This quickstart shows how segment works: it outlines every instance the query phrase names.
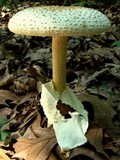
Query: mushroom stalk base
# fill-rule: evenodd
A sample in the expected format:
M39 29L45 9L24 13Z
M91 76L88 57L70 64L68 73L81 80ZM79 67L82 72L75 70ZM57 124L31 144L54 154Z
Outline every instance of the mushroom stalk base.
M55 90L52 82L48 82L48 83L42 85L42 90L41 99L40 101L43 108L45 114L48 119L48 126L53 125L58 144L59 144L62 153L69 153L70 150L85 143L87 140L86 136L85 135L86 132L88 127L88 114L81 102L79 100L69 87L67 87L65 91L61 94L60 94ZM60 110L57 106L59 105L59 100L61 100L61 105L63 104L69 106L71 106L69 107L75 110L71 112L71 111L65 113L65 115L62 115ZM70 117L69 118L65 118L65 116L67 113Z
M55 90L59 92L60 94L66 90L66 63L67 47L67 37L61 37L53 36L52 39L52 60L53 76L53 82Z

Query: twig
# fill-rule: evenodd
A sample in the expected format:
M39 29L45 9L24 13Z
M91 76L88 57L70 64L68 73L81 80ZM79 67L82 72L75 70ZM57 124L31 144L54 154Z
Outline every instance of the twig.
M116 39L119 40L120 40L120 35L114 31L111 31L111 32Z
M0 44L4 43L4 42L10 38L12 38L14 34L12 32L11 34L0 41Z
M110 68L105 68L99 71L97 71L92 75L87 78L87 80L85 80L81 83L84 85L88 84L89 82L93 80L98 76L103 73L110 70L108 69Z
M120 68L120 65L115 64L111 63L107 63L106 62L105 67L111 67Z

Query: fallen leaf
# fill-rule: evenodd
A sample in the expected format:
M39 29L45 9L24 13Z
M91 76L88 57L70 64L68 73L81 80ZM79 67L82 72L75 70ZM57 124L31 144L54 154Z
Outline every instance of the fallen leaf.
M116 105L114 103L108 100L104 100L99 98L98 96L92 95L86 93L82 94L79 94L78 97L82 103L83 103L85 108L88 112L91 118L92 116L93 120L91 120L91 124L93 129L95 125L98 128L103 128L105 129L105 133L109 136L113 138L114 140L118 140L120 136L120 127L113 124L113 120L116 113L114 109L112 108ZM86 102L88 103L86 106Z
M0 149L0 160L10 160L10 158L6 155L4 150L2 149Z
M108 158L108 156L105 152L103 148L103 143L102 145L103 137L103 132L101 128L96 128L98 129L92 129L88 130L87 134L86 135L88 139L89 143L95 147L96 151L102 154Z
M22 104L26 102L30 101L28 102L33 102L35 99L36 93L35 92L31 92L23 96L21 96L21 100L20 100L18 104L17 102L17 107L21 107L21 105L24 105Z
M32 124L32 129L34 130L39 129L38 125L39 127L41 123L41 116L39 112L36 113L36 118Z
M106 160L102 157L101 156L100 154L96 152L91 150L92 149L88 149L83 147L78 147L80 148L75 148L72 152L70 158L71 159L74 157L78 158L75 156L82 155L84 156L85 154L85 157L87 156L89 158L95 160ZM80 157L80 159L81 159L81 158ZM85 159L86 159L86 158L85 158Z
M18 139L18 142L14 145L15 151L16 152L13 157L14 159L15 157L24 158L26 160L47 160L47 159L49 156L52 149L55 145L57 143L56 140L54 132L52 127L48 127L50 128L42 129L41 127L41 132L42 134L43 132L43 136L41 133L41 137L40 138L32 139L27 139L22 137Z
M5 90L0 90L0 104L5 105L7 105L6 100L12 100L12 101L16 100L16 102L19 98L14 94L9 91Z
M106 150L110 150L109 151L111 150L113 153L117 154L115 153L119 153L120 150L119 141L117 145L117 142L113 142L115 141L108 143L105 145L104 144L104 149Z
M0 116L1 118L5 118L12 113L12 109L11 109L7 107L3 107L5 108L1 108L0 111Z
M47 160L58 160L58 157L57 159L53 153L50 153L50 154Z
M41 120L41 116L39 112L37 112L36 115L36 117L34 121L31 125L31 126L28 127L24 134L24 138L33 139L41 137L43 134L41 131L41 129L42 129L43 132L43 128L41 128L40 129Z

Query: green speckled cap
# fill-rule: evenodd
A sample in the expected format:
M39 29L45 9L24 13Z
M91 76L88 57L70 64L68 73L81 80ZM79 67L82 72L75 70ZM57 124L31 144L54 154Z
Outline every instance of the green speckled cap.
M108 18L102 13L94 9L87 8L83 7L73 6L42 6L40 7L34 7L28 8L18 12L11 18L8 24L8 28L13 32L17 34L23 35L34 36L84 36L98 34L105 32L109 30L111 26L111 24Z

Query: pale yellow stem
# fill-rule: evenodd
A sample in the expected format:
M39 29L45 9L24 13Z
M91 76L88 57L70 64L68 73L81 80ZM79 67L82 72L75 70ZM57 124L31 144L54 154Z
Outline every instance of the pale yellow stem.
M66 86L66 63L67 47L67 37L61 37L53 36L52 39L52 61L53 77L53 82L55 89L56 90L61 94L64 90L65 92Z

